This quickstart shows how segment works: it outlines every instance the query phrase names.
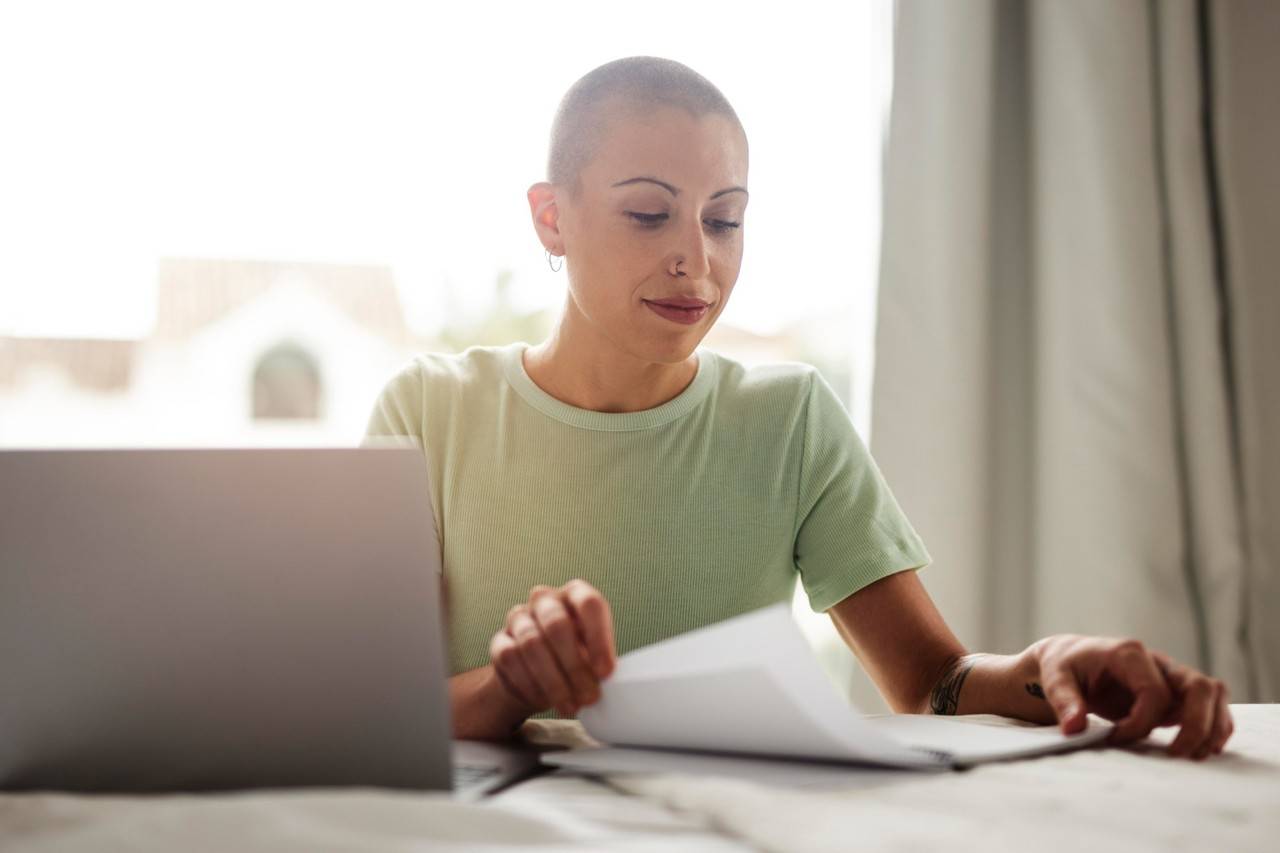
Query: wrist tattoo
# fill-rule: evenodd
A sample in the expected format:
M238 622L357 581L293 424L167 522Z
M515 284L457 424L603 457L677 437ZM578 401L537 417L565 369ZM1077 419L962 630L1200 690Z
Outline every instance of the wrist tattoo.
M958 707L959 696L964 680L978 659L985 656L984 654L972 654L959 657L948 666L935 685L931 693L930 705L932 713L936 715L956 715Z
M1026 683L1025 687L1026 691L1032 696L1047 701L1045 694L1040 684L1036 682Z

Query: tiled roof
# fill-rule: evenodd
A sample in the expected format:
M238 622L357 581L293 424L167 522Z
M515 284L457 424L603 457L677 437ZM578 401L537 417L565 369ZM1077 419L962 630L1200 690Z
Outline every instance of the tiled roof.
M184 339L208 323L215 321L278 284L298 281L330 301L357 324L395 344L401 344L410 338L390 267L375 265L342 265L264 261L194 259L162 259L159 266L157 315L155 337L164 340Z
M62 370L76 386L96 391L123 391L129 386L135 349L137 342L128 340L24 338L0 337L0 387L12 386L17 382L20 371L30 365L48 366Z

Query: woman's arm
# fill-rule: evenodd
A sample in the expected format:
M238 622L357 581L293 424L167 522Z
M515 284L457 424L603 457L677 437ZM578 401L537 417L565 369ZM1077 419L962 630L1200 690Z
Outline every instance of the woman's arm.
M1025 652L1018 655L969 654L947 625L914 571L901 571L873 583L838 603L828 612L837 629L884 694L891 708L898 713L968 714L991 713L1042 723L1055 722L1051 707L1025 687L1034 683L1035 664Z
M1177 724L1182 727L1168 752L1200 759L1221 750L1234 729L1224 684L1145 647L1138 640L1058 634L1039 640L1017 655L969 654L950 630L913 570L889 575L846 598L828 611L838 630L878 686L894 711L900 713L967 714L990 713L1041 723L1059 723L1066 733L1083 729L1088 711L1118 722L1109 741L1123 744L1146 736L1154 727Z
M913 570L899 572L872 583L835 605L828 612L838 631L877 685L893 711L897 713L928 713L931 705L931 693L950 667L966 653L966 649L950 630Z
M1038 666L1025 650L1016 656L979 653L957 656L948 660L930 692L927 712L940 715L971 714L985 713L1002 715L1044 724L1057 722L1052 707L1045 701L1043 691L1037 681Z

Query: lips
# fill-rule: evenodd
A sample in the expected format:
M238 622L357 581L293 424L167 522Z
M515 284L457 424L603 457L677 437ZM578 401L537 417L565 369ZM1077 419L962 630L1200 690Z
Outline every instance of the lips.
M692 298L673 297L656 300L644 300L654 304L663 305L671 307L685 309L707 307L709 303L700 299Z
M658 300L642 300L649 309L664 319L683 325L691 325L701 320L709 311L709 303L694 299L673 298Z

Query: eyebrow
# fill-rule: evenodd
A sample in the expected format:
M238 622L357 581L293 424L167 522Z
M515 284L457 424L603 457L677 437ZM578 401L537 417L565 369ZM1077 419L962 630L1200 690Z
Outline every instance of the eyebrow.
M665 189L674 196L678 196L681 191L668 183L653 177L643 176L638 176L612 184L612 187L619 187L640 182L646 182L655 184ZM741 192L749 196L748 191L744 187L738 186L734 186L714 192L709 199L714 199L732 192Z

